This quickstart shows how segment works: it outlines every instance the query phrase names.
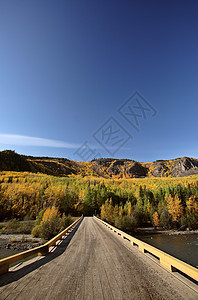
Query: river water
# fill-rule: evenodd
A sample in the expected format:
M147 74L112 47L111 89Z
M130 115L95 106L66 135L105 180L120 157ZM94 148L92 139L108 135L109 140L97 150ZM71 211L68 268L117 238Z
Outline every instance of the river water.
M198 233L194 234L187 234L177 235L157 234L141 236L137 237L139 239L165 252L193 266L198 268Z

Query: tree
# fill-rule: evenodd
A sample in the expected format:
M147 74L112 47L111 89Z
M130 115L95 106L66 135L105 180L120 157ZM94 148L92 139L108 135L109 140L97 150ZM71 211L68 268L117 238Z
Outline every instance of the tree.
M191 195L187 202L186 203L186 217L184 219L185 225L188 225L186 226L196 229L198 225L198 204L197 199L195 195Z
M86 215L93 215L98 209L98 207L96 197L96 192L93 188L93 191L89 185L86 192L86 193L84 197L83 204L83 213Z
M142 208L144 203L143 201L144 199L144 190L143 190L141 185L140 185L137 199L137 206L140 208Z
M181 217L183 213L183 208L181 202L181 201L178 196L177 194L175 197L172 197L170 194L167 200L168 207L168 211L171 216L173 221L176 222L178 222Z
M102 219L106 219L107 221L112 222L114 221L114 208L113 203L111 198L110 200L108 199L104 202L106 203L102 205L101 210L101 217Z
M197 196L194 195L190 196L190 197L186 203L186 209L188 214L197 214L198 212L198 203L196 199L196 197Z
M159 217L158 212L155 212L153 215L153 223L154 227L158 227L160 223L159 221Z
M132 206L130 201L127 201L124 207L124 211L127 216L130 216L132 211Z
M104 203L101 207L101 218L105 220L106 218L106 207Z

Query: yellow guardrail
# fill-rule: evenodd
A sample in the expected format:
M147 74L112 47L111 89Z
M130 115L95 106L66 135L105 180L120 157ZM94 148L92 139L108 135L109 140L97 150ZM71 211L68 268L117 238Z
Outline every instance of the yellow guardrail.
M150 245L136 238L135 238L128 234L114 227L100 219L96 217L95 216L96 219L115 232L123 238L124 238L130 241L133 246L138 246L138 248L141 252L145 253L149 253L153 255L157 258L159 259L161 265L165 268L171 272L178 271L179 271L185 274L196 281L198 281L198 269L174 257Z
M17 254L0 260L0 275L1 275L8 272L9 270L9 265L13 264L13 263L17 262L26 258L37 254L39 256L45 255L49 252L49 248L52 246L56 245L56 243L57 241L62 239L63 236L79 222L83 217L82 215L80 218L79 218L68 227L61 232L53 238L47 242L43 245Z

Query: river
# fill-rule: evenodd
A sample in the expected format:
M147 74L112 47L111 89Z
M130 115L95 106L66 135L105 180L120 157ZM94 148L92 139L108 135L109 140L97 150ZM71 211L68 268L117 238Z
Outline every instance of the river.
M161 234L145 235L137 237L139 239L165 252L197 268L198 268L198 233L194 234L189 234L175 235Z

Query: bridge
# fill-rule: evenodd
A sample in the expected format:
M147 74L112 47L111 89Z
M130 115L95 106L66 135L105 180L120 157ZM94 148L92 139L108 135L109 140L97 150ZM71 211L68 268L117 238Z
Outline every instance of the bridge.
M156 258L149 254L149 251L139 251L140 249L132 245L127 238L123 238L122 234L117 234L97 219L92 217L85 217L76 224L55 247L51 247L50 253L46 255L37 256L29 260L11 267L8 273L0 275L0 300L29 299L66 299L70 300L75 299L137 299L198 299L197 287L195 283L190 284L188 279L182 279L179 273L177 277L176 272L172 273L160 265ZM133 241L133 245L137 245ZM192 271L196 268L192 267Z

